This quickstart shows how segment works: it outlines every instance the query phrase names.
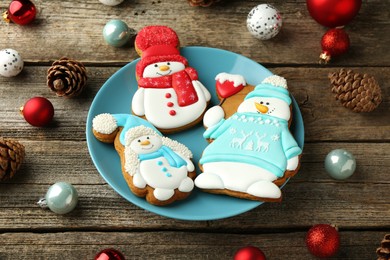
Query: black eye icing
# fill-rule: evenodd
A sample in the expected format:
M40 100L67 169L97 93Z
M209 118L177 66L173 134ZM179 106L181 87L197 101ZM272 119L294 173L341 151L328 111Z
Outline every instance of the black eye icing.
M151 138L147 137L148 140Z
M139 142L141 142L140 138L138 141Z
M263 104L265 102L261 101L260 104Z
M271 103L267 102L266 105L269 105Z
M155 64L154 67L158 67L158 64Z
M170 62L167 62L167 65L170 65Z

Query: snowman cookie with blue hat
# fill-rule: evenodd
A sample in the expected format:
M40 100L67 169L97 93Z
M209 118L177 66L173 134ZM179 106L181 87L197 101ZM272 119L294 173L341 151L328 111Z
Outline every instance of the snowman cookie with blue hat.
M301 150L289 129L292 118L292 101L287 88L287 83L285 79L276 75L268 77L255 87L246 84L245 79L239 75L223 73L216 76L217 83L216 90L221 101L220 105L210 108L205 114L203 120L204 125L207 129L202 136L211 142L205 149L199 162L202 172L195 180L195 186L207 192L232 196L246 199L262 201L280 201L282 197L280 187L290 177L296 174L300 165Z
M129 187L134 194L141 197L145 197L148 202L154 205L163 206L171 203L177 200L185 199L190 194L194 187L195 169L192 159L192 153L187 147L176 141L164 136L149 122L138 117L128 114L114 114L104 113L96 116L92 122L92 127L94 135L99 141L107 143L114 143L115 148L120 157L122 172L125 179Z

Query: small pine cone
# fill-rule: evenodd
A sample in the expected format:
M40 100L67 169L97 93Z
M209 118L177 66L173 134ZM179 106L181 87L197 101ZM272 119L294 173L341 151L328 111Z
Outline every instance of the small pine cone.
M64 57L54 62L47 72L47 84L50 89L55 92L57 96L66 97L73 97L77 96L81 93L85 86L87 81L87 74L85 66L80 62Z
M20 167L24 159L25 155L25 149L23 145L16 141L6 140L0 137L0 181L4 181L12 178Z
M376 252L378 256L378 259L376 260L390 260L390 234L386 234L381 242L381 247L377 248Z
M356 112L370 112L374 110L382 102L381 91L379 86L374 77L364 74L355 73L351 70L342 69L338 72L330 73L328 77L331 83L332 91L335 95L335 98L341 102L343 106L348 108Z
M215 3L221 1L219 0L188 0L189 4L192 6L198 6L207 7Z

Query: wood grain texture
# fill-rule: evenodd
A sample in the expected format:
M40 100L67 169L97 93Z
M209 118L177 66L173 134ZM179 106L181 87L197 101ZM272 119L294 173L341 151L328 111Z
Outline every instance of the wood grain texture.
M39 12L35 21L29 26L0 23L0 49L9 48L17 50L25 60L25 67L19 76L11 78L0 77L0 137L16 139L26 146L26 160L12 180L0 183L0 260L17 259L92 259L101 249L113 247L122 251L128 259L231 259L237 249L247 245L257 246L265 252L268 259L315 259L308 253L304 241L305 234L313 224L330 223L338 226L341 234L341 247L339 253L331 259L376 259L375 251L384 235L390 232L390 209L389 198L390 176L390 54L390 13L388 0L364 0L359 14L345 29L351 38L351 47L346 54L336 58L326 66L317 65L320 49L320 39L327 29L318 24L310 17L304 0L275 1L271 3L281 11L284 23L281 33L269 41L260 41L251 36L246 29L246 17L250 10L260 2L251 0L224 0L208 8L191 8L185 0L143 1L125 1L117 7L106 6L95 0L57 0L51 1L35 0ZM114 191L99 174L89 155L86 139L86 120L91 103L103 84L120 68L138 57L131 43L121 48L110 47L103 40L102 29L110 19L122 19L136 32L145 25L160 24L171 26L178 33L182 46L201 46L225 49L248 57L262 64L272 72L286 78L291 92L299 105L304 120L305 142L301 170L283 189L283 203L266 203L248 212L227 219L207 221L185 221L162 217L131 204ZM382 89L383 103L371 113L355 113L341 106L331 92L327 75L344 67L374 76ZM46 72L52 62L64 56L81 61L86 65L89 77L85 91L79 97L71 99L57 98L46 85ZM49 186L58 181L66 181L74 184L80 195L79 205L72 213L61 216L38 207L36 201L45 194ZM45 129L29 126L19 114L19 109L30 97L44 96L52 102L55 108L54 122ZM328 152L338 148L347 149L356 157L357 171L347 180L337 181L330 178L324 170L324 160ZM10 1L1 1L0 9L6 9Z
M276 232L265 234L254 232L250 234L221 233L213 234L206 232L186 232L168 231L166 232L114 232L110 233L94 232L61 232L49 234L25 233L8 233L0 234L1 241L0 254L0 259L4 260L19 259L93 259L98 252L105 248L114 248L121 251L129 259L219 259L223 260L231 258L239 248L249 245L261 245L261 249L266 255L268 259L303 259L310 260L319 259L310 255L304 243L305 233L300 231L283 233ZM341 240L340 250L337 255L329 259L375 259L375 251L383 237L376 232L345 232L340 232Z
M122 19L132 28L137 31L144 26L151 24L161 24L170 26L176 30L180 38L182 46L205 46L225 49L242 54L259 62L269 64L316 64L321 50L319 42L326 29L314 21L310 16L306 8L305 1L274 1L273 4L281 11L283 18L283 29L275 39L268 41L258 41L247 32L246 25L246 18L250 10L259 3L255 1L244 1L232 0L223 1L209 8L194 8L188 5L187 1L127 1L116 7L105 6L97 1L59 1L50 1L36 0L36 5L39 10L37 18L32 25L23 27L12 24L3 26L1 30L6 37L0 37L0 49L11 47L20 51L25 60L29 62L47 62L66 56L84 61L102 64L109 63L125 63L132 60L138 56L130 45L120 49L107 46L102 36L102 30L105 24L111 19ZM349 54L335 60L333 64L344 65L389 65L390 55L386 47L390 45L390 40L385 36L390 34L390 22L388 10L388 1L375 0L364 2L358 15L346 28L352 42ZM26 48L26 42L34 43L30 48Z
M120 68L118 67L103 68L87 66L89 78L85 91L79 97L72 99L57 98L46 85L46 71L50 66L31 66L24 69L23 73L16 78L0 78L0 93L2 100L2 113L0 113L0 135L7 137L35 139L76 140L85 140L85 125L88 111L94 97L106 80ZM377 109L370 113L356 113L345 108L336 100L331 92L328 73L339 70L339 68L307 68L277 67L269 69L274 73L282 76L287 79L292 94L298 102L305 123L305 138L306 142L323 141L374 141L381 142L390 140L390 89L387 84L390 80L390 68L367 67L363 68L351 67L354 71L374 75L382 89L383 102ZM19 108L32 96L44 96L52 102L55 108L55 115L53 124L47 129L41 129L29 126L19 114ZM215 86L208 86L211 90Z

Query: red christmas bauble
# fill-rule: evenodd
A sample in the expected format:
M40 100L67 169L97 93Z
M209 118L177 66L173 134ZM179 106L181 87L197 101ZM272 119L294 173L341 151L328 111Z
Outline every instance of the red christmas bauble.
M26 121L30 124L34 126L40 127L48 125L51 121L54 115L54 108L51 102L47 99L43 97L34 97L30 99L25 103L25 104L20 110Z
M320 62L324 63L328 63L330 61L331 57L336 56L343 54L348 51L350 44L350 40L348 35L343 29L339 28L335 28L327 31L323 36L321 40L322 52L320 56Z
M307 7L309 12L313 19L317 21L320 24L327 27L334 27L343 26L347 24L356 16L360 9L363 0L306 0Z
M330 225L326 224L317 224L312 227L307 233L306 238L306 244L309 251L315 256L322 258L330 257L336 254L338 250L340 245L340 241L339 234L336 228Z
M117 250L112 248L108 248L101 251L95 256L94 260L125 260L125 258L122 253Z
M15 23L21 25L25 25L31 23L35 18L37 12L35 6L31 1L27 0L13 0L10 4L8 9L5 15L5 20L10 20Z
M265 254L258 248L254 246L247 246L240 249L236 252L234 256L234 260L266 260Z

